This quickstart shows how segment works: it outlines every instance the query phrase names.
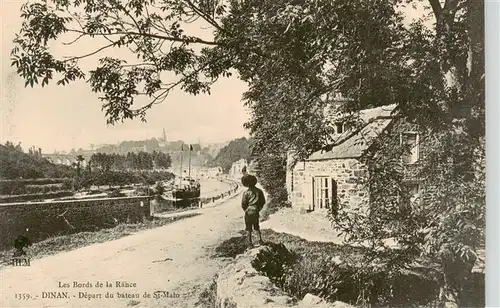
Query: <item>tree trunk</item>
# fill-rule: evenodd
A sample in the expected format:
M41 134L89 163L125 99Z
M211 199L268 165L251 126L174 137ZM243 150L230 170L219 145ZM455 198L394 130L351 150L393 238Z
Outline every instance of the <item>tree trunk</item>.
M484 94L485 84L484 76L485 72L484 53L485 49L484 18L484 1L468 0L469 11L468 16L469 46L467 64L468 71L467 82L465 89L465 99L468 104L467 123L468 133L475 137L484 136L485 131L484 114L485 107L484 104L485 98Z

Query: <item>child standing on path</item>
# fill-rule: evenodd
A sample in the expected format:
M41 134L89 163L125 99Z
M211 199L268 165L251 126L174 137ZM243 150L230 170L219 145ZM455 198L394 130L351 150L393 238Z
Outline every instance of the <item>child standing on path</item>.
M259 213L262 209L265 203L265 198L262 190L256 187L257 182L257 178L253 175L245 174L242 178L242 185L249 188L243 193L241 208L245 211L245 222L246 230L248 233L248 238L250 246L253 247L252 238L252 230L256 231L259 237L259 244L262 244L263 242L261 235L259 223Z

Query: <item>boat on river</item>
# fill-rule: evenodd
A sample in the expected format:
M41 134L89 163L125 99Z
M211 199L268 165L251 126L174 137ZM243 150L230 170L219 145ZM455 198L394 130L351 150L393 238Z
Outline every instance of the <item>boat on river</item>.
M191 177L191 157L192 147L190 144L189 149L189 170L187 178L182 176L183 172L182 165L183 147L181 153L180 176L176 179L176 183L172 192L172 197L174 201L174 205L177 207L185 207L196 206L200 203L201 188L200 181Z
M183 178L180 182L180 184L176 186L172 193L172 197L176 199L197 198L201 197L200 196L201 188L200 182L198 180L190 178Z

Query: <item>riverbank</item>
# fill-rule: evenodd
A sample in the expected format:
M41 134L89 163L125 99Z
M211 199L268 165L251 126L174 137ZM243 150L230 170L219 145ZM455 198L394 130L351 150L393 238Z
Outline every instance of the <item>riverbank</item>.
M243 212L238 205L238 200L234 199L206 210L203 214L174 222L164 226L138 232L116 240L96 244L36 260L28 267L8 267L1 270L0 301L6 307L19 306L19 301L14 295L29 290L30 294L39 296L21 304L26 307L42 307L46 306L57 307L125 307L129 306L140 307L180 307L193 308L202 288L228 261L210 258L211 252L222 241L237 235L239 230L243 229ZM67 290L69 298L42 298L41 293L57 286L59 281L72 283L72 281L90 282L123 281L134 283L135 287L127 288L127 293L139 294L139 298L118 298L116 294L121 290L92 289L96 293L103 294L101 298L86 299L78 297L78 289L71 288ZM167 291L176 297L143 297L144 293L153 295L161 291ZM106 299L103 295L108 291L116 296Z
M175 215L167 217L152 217L151 220L147 220L137 223L124 223L112 228L102 229L98 231L90 232L83 232L51 237L45 240L36 243L25 249L30 259L34 260L64 252L70 251L97 243L102 243L114 240L142 231L164 226L179 220L199 215L195 213L185 213L182 215ZM0 250L0 269L10 265L15 249L9 249L7 250Z

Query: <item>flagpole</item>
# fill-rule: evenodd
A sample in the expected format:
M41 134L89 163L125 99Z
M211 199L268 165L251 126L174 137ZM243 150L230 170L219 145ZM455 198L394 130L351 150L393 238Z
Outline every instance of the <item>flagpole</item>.
M190 145L189 148L189 167L188 171L189 170L188 176L189 180L191 178L190 173L191 175L191 159L192 145Z
M180 155L181 153L180 162L180 171L179 184L179 188L181 188L182 175L183 171L182 167L183 159L183 143L181 146L181 151Z

